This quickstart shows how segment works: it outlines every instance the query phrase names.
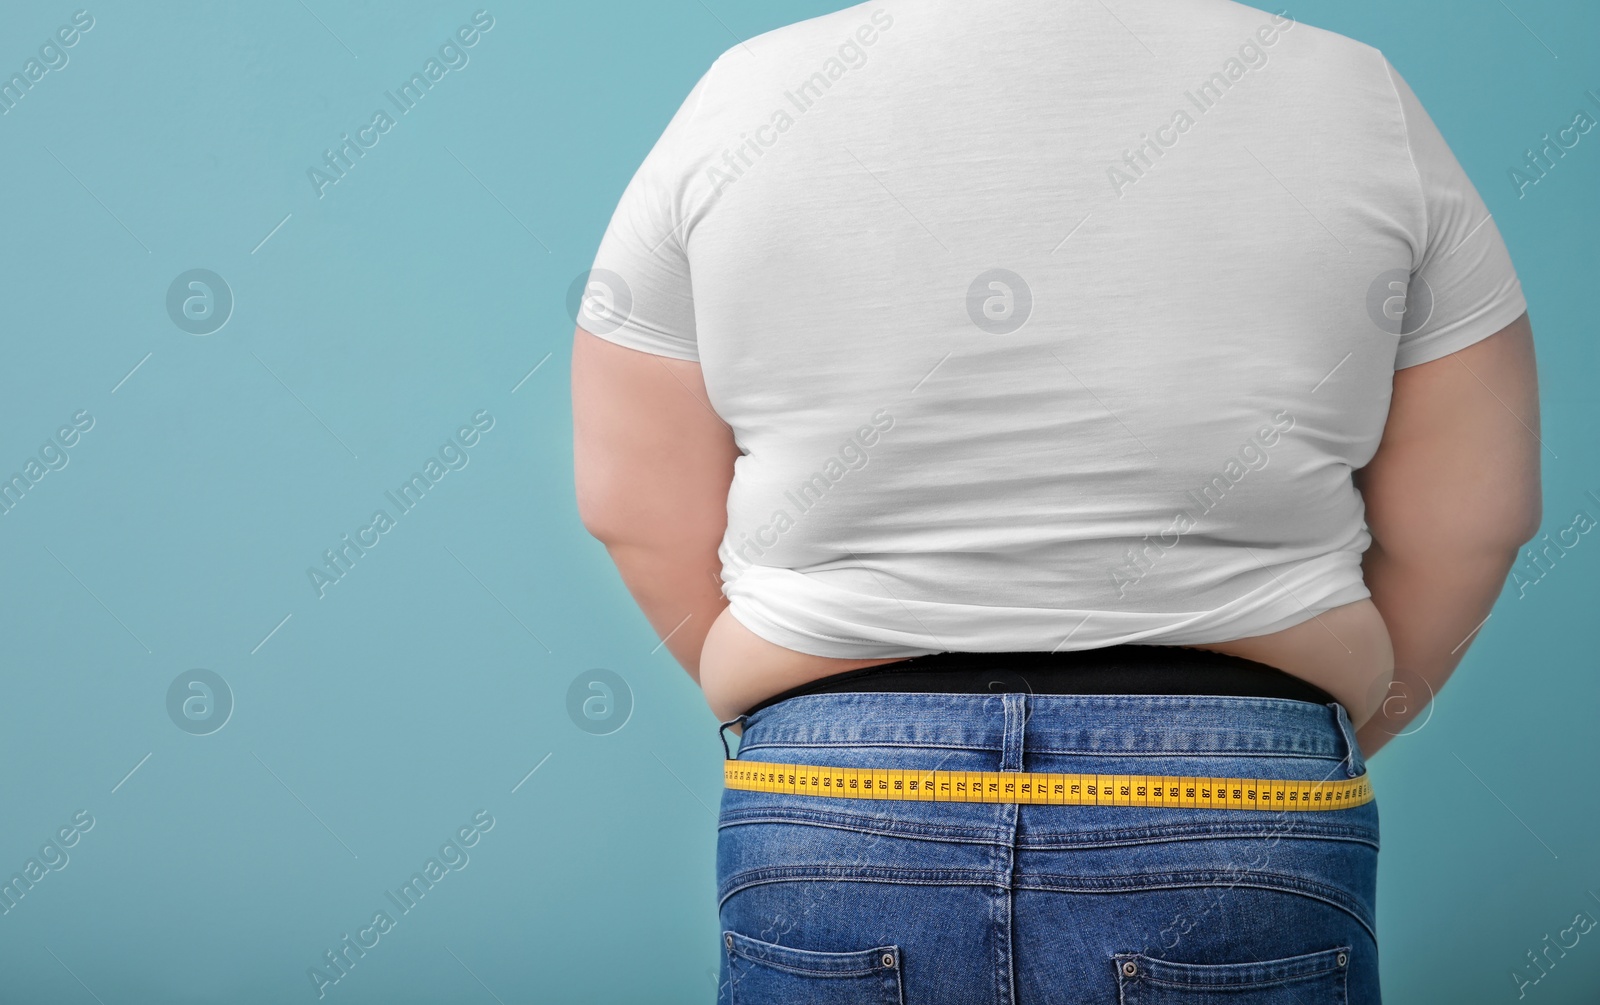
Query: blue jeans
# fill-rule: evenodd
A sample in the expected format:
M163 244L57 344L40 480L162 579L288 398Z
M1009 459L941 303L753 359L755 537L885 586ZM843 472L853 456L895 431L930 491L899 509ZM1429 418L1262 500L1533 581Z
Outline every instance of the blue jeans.
M1376 802L1349 809L1296 811L909 802L722 790L717 860L722 955L718 1005L860 1005L1151 1005L1305 1003L1376 1005L1380 1000L1374 921L1378 820ZM914 693L829 693L798 696L748 716L737 755L740 759L819 765L1322 780L1358 776L1365 768L1343 706L1268 698Z

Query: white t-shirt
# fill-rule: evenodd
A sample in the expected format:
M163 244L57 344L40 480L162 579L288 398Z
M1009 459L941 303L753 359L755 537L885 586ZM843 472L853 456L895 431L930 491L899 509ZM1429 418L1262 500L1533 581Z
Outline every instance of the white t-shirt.
M1370 539L1350 473L1372 459L1385 423L1395 370L1453 353L1515 321L1526 305L1505 245L1483 202L1413 93L1376 48L1226 0L1100 5L1049 0L877 0L765 34L727 49L697 83L624 192L599 248L578 322L597 336L637 350L700 362L710 400L741 448L727 505L722 578L733 616L759 636L797 651L842 659L1222 641L1277 631L1368 595L1359 564Z

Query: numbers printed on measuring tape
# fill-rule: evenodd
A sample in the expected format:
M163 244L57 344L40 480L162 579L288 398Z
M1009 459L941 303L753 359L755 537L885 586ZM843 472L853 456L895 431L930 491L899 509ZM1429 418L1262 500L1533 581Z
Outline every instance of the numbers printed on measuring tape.
M1083 774L1040 772L973 772L937 770L829 767L731 760L725 761L725 785L733 789L837 798L1070 805L1106 805L1139 807L1297 811L1336 810L1364 805L1374 798L1367 776L1316 781Z

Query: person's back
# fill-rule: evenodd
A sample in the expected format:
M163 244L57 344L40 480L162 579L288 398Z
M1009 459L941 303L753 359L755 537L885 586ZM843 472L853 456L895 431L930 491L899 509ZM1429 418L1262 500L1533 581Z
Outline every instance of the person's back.
M886 0L792 25L730 48L702 78L632 183L596 258L596 278L621 316L579 318L588 330L620 344L701 363L709 399L744 451L733 480L721 556L733 615L764 638L798 651L846 659L945 651L1083 649L1127 642L1182 644L1266 634L1367 596L1359 563L1369 540L1350 473L1370 461L1382 435L1393 371L1450 353L1507 325L1526 307L1502 242L1481 202L1406 86L1373 47L1225 0L1124 5ZM1400 330L1412 270L1425 282Z
M1170 1000L1379 1002L1375 901L1378 819L1364 759L1414 718L1459 662L1539 516L1536 376L1521 286L1488 211L1416 98L1378 49L1224 0L1103 3L882 0L784 28L729 48L701 78L627 188L597 253L573 346L574 455L579 510L668 647L742 741L727 757L718 831L719 1001L1068 1002Z

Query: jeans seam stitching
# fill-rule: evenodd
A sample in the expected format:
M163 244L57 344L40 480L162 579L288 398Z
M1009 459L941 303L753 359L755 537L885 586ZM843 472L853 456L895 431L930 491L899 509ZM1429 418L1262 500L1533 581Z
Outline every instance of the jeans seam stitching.
M997 844L1009 841L1004 824L987 829L964 828L908 822L896 827L864 827L859 825L872 817L830 816L799 810L754 810L722 812L717 829L764 823L819 827L875 835L950 843ZM1023 849L1045 851L1136 846L1180 840L1245 839L1279 834L1276 824L1269 828L1264 820L1248 826L1243 822L1234 825L1213 821L1082 833L1091 840L1061 844L1030 841L1017 845ZM1297 839L1345 841L1379 847L1374 828L1298 821L1294 835ZM1040 832L1039 837L1052 838L1065 832Z

